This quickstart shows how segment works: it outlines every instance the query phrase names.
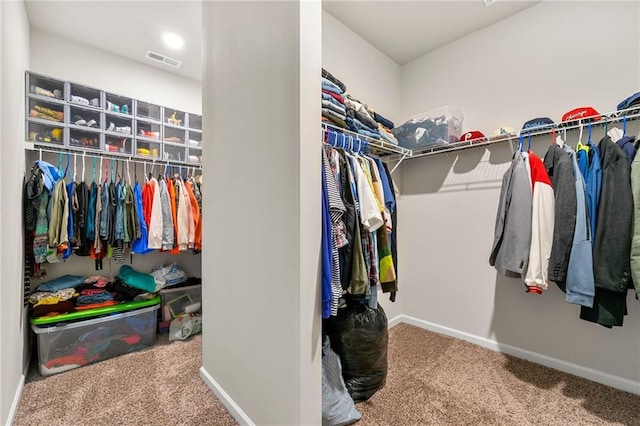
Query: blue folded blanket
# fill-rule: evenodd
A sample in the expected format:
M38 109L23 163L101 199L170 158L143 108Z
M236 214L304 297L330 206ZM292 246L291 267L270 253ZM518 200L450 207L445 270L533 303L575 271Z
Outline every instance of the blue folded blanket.
M84 280L84 276L69 275L65 275L60 277L40 284L37 288L38 291L43 292L55 292L63 289L70 288L75 288L82 284Z

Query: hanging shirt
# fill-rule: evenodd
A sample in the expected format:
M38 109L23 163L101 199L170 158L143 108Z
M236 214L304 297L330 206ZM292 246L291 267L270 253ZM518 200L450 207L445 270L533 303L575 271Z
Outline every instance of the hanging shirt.
M114 228L114 237L115 241L124 240L124 197L123 186L121 182L118 182L115 187L115 194L116 208Z
M69 211L68 196L63 179L59 179L54 185L50 202L51 204L51 210L48 231L49 247L57 247L68 242L68 221Z
M566 278L566 302L589 307L593 306L595 291L595 287L593 269L592 236L589 226L585 193L584 179L580 171L576 155L571 147L565 144L564 151L568 153L573 167L574 173L576 200L576 216L574 233ZM558 223L556 220L556 228Z
M75 198L75 182L72 181L66 186L69 203L70 208L68 209L67 232L67 236L68 240L67 244L61 243L64 248L62 259L67 259L71 255L72 251L72 242L75 236L74 231L74 211L74 207L73 202Z
M587 203L592 233L595 237L597 228L597 218L600 195L602 184L602 171L600 153L600 149L589 141L589 164L588 171L585 177ZM593 239L591 243L595 244L595 239Z
M188 211L190 207L188 203L188 196L185 200L184 194L187 192L181 179L176 179L174 183L176 187L178 200L177 215L177 233L178 237L177 242L179 251L185 251L188 249L189 235L189 215Z
M102 185L97 185L96 194L96 198L95 223L95 234L93 247L94 249L94 254L96 258L101 258L102 250L102 241L100 235L101 222L102 214Z
M162 249L162 244L163 224L162 207L160 197L160 191L157 179L156 178L150 178L150 184L153 189L153 197L150 215L150 220L148 244L149 249Z
M178 232L177 211L177 198L176 189L174 184L173 179L169 179L167 183L171 210L172 214L172 218L174 229L174 246L171 252L173 254L179 254L180 252L177 242L178 237L177 232Z
M325 182L330 213L332 230L331 235L331 254L332 264L331 285L332 289L331 308L331 315L337 315L339 300L342 295L342 288L340 280L339 259L339 255L336 231L336 223L340 222L345 210L338 189L328 158L323 148L322 153L323 171L325 175Z
M142 191L138 182L135 183L134 190L134 194L135 210L140 228L140 236L132 243L132 252L138 254L145 254L153 250L148 250L148 231L145 219L144 219Z
M86 221L86 236L87 240L93 243L95 236L95 223L96 209L97 185L94 181L90 187L88 207Z
M148 230L151 225L151 215L153 204L154 188L150 181L147 181L142 189L143 216Z
M99 225L99 235L102 240L107 240L109 236L109 187L107 182L104 182L101 187L101 205Z
M321 278L322 308L322 317L326 319L330 317L332 312L332 265L333 263L331 251L332 243L332 231L331 218L329 212L328 198L326 184L326 175L323 168L321 173L322 177L322 203L321 201L322 210L321 214L322 218L321 258Z
M356 184L360 210L360 218L361 222L367 231L372 232L376 230L384 224L378 203L373 193L371 186L359 161L355 161L354 164Z
M198 240L197 228L200 223L200 209L194 192L192 183L190 181L186 181L185 186L191 202L191 206L194 226L193 233L193 247L191 248L196 248L196 244ZM190 231L190 245L192 240L191 233L191 228ZM200 247L201 245L201 234L200 236Z
M174 243L174 230L171 209L169 195L166 180L164 179L159 182L161 207L163 224L162 233L162 250L169 250L173 249Z
M577 159L579 169L586 184L586 178L588 173L589 167L589 146L578 142L576 146L576 161Z
M548 271L553 239L555 211L554 207L555 199L551 181L541 160L531 151L529 157L533 185L532 204L531 240L529 254L529 260L524 278L524 282L530 292L540 294L548 288Z

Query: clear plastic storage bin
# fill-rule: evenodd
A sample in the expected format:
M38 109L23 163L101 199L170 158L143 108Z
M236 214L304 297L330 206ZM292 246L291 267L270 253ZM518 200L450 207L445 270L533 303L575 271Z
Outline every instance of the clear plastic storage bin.
M462 111L456 108L445 106L415 116L399 126L395 127L392 131L394 135L397 139L401 147L414 150L418 150L435 146L458 142L462 133L462 126L464 118Z
M82 321L47 327L32 325L33 330L37 336L37 341L40 373L45 376L62 372L151 346L155 343L158 305L145 308Z

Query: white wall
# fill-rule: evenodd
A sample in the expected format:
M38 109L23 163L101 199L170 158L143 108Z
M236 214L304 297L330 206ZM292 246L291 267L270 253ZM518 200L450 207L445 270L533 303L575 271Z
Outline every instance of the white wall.
M400 232L401 274L405 280L403 306L405 314L478 337L528 350L594 370L601 378L608 374L627 380L640 391L640 305L629 295L629 314L622 329L609 330L579 319L579 308L565 303L563 294L554 286L541 296L526 294L520 281L501 276L488 264L502 175L509 165L511 154L507 143L480 148L407 161L402 167L402 207L399 218ZM444 105L460 106L466 115L466 128L490 131L501 125L520 127L525 120L538 116L548 116L558 121L564 112L581 105L592 105L603 112L613 110L618 102L639 89L640 41L638 26L639 4L604 2L543 2L493 26L452 43L405 66L403 70L403 114L407 116ZM540 157L546 153L549 140L535 141L533 148ZM569 140L573 145L578 137L572 132ZM640 129L635 124L629 130L636 132ZM594 133L594 141L603 134Z
M204 164L209 184L204 197L205 216L203 243L207 250L203 252L203 302L206 307L204 314L202 376L224 401L239 420L262 425L320 424L321 418L319 279L320 245L320 151L317 122L320 112L320 4L300 2L204 2L203 6L204 54L203 116L204 133L212 144Z
M157 69L63 37L32 28L31 33L31 59L30 70L52 76L92 86L126 96L198 114L201 112L201 86L199 82Z
M501 126L520 128L525 121L535 117L548 116L557 122L566 111L588 104L601 112L614 111L621 100L638 91L638 79L640 64L638 57L638 2L595 1L589 2L545 1L494 25L463 38L403 66L403 114L404 118L446 105L458 107L465 113L464 129L490 132Z
M402 119L402 69L398 64L384 54L329 13L323 10L322 19L322 66L333 75L344 83L347 88L347 92L372 107L382 115L394 121Z
M24 71L29 67L29 25L23 1L15 2L0 2L0 90L2 94L0 98L1 119L0 134L0 158L2 162L0 169L0 179L3 183L0 187L0 239L3 243L1 261L0 293L3 306L0 310L0 324L2 324L0 358L0 425L10 421L20 394L22 375L29 352L28 343L29 326L23 304L23 255L24 249L21 222L22 183L25 169L24 150L21 142L24 138Z
M327 12L323 11L322 18L322 66L333 75L345 84L348 93L370 106L387 118L399 125L402 117L401 101L402 87L402 70L400 66L338 20ZM395 302L389 302L389 296L380 291L378 299L389 320L402 313L402 304L405 297L404 288L405 279L399 273L398 278L399 291ZM394 182L398 188L401 182L399 172L393 174ZM398 212L403 209L401 196L397 194Z

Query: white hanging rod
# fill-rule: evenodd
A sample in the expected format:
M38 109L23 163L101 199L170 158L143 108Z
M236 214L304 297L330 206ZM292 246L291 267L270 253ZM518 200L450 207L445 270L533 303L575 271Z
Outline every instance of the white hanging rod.
M67 153L81 156L87 158L104 158L116 161L127 161L131 163L145 164L153 166L158 165L173 165L183 167L187 169L198 170L202 171L202 165L171 160L164 160L151 158L147 160L141 159L127 155L110 154L104 153L98 151L94 152L88 152L84 150L76 149L69 147L56 148L48 145L46 146L39 145L35 143L29 142L25 144L27 150L43 153L44 152L57 154L61 153L65 154Z
M599 114L603 119L591 122L585 122L579 120L578 124L566 125L562 123L546 126L537 130L521 130L517 133L510 133L503 136L485 138L439 145L431 147L426 147L420 150L416 150L409 158L419 158L432 155L485 146L503 142L518 140L521 134L525 138L556 134L571 130L582 129L587 129L589 125L593 128L611 124L620 123L624 121L634 121L640 118L640 113L636 113L627 115L619 115L631 111L638 111L640 106L632 108L603 114ZM577 121L573 119L571 122Z

